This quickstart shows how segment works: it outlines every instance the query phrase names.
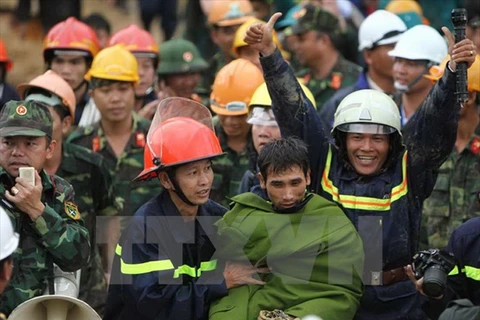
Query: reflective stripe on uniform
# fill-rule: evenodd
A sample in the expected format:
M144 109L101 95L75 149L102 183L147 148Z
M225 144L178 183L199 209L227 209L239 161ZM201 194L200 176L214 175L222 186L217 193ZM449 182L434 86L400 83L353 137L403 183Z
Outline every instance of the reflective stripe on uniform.
M202 262L201 261L200 268L193 267L186 265L182 265L175 269L173 264L169 259L152 261L141 263L131 264L125 263L121 256L122 254L122 248L118 243L114 252L120 257L121 271L122 274L136 275L143 274L151 272L174 270L173 278L178 278L182 274L186 274L192 277L201 277L202 272L209 271L215 271L217 264L217 260L214 260Z
M471 266L466 266L460 271L463 273L465 273L466 277L478 281L480 281L480 268L476 268ZM459 271L457 266L455 266L453 270L447 275L451 276L458 275Z
M361 197L353 195L347 195L339 194L338 189L329 178L330 168L331 168L332 154L331 147L330 145L327 157L325 168L322 177L321 184L323 190L331 195L333 201L341 204L344 208L374 211L387 211L391 209L391 204L404 196L408 193L407 174L407 152L405 152L402 162L402 182L391 189L390 197L387 199L381 199L369 197Z

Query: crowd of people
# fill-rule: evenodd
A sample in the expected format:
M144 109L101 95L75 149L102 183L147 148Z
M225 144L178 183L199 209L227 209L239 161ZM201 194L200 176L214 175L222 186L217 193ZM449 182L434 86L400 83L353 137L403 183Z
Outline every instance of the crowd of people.
M15 59L8 55L8 44L0 40L0 318L26 319L34 309L24 307L39 297L62 295L55 283L59 272L75 274L77 292L67 300L89 310L92 319L213 319L263 320L326 319L466 319L480 310L480 5L478 1L447 1L435 18L427 15L428 1L401 0L363 1L332 0L278 1L250 0L188 1L185 37L174 37L177 18L170 18L178 4L171 0L153 8L153 1L140 1L144 26L130 25L111 34L109 23L97 14L82 20L74 14L47 28L42 47L46 72L15 86L6 81ZM436 253L438 248L442 259L427 260L447 278L438 296L430 294L414 257ZM466 7L466 38L455 41L453 28L443 13L457 7ZM148 30L157 10L162 17L165 40L159 44ZM460 66L467 66L466 100L459 101L457 76ZM194 6L200 19L193 19Z

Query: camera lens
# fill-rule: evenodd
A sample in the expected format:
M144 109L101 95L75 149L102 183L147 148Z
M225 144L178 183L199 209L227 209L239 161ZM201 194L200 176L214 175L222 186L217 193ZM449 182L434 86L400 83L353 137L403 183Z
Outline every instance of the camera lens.
M446 284L447 276L446 272L440 267L435 265L426 270L425 272L423 284L423 290L425 294L431 297L438 297L445 293L444 292Z

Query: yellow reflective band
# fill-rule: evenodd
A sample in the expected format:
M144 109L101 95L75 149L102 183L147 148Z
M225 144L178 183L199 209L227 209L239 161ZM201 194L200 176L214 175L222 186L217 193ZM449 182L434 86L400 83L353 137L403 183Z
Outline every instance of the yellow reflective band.
M121 257L122 253L122 248L118 243L115 250L115 252L116 254Z
M213 271L216 269L217 265L217 260L213 260L211 261L201 262L200 267L197 271L197 277L200 277L203 271Z
M389 199L381 199L369 197L360 197L352 195L347 195L339 194L338 189L329 178L330 169L331 167L332 156L331 145L330 147L327 156L325 168L321 180L322 189L332 196L332 200L341 204L344 208L374 211L387 211L391 209L391 204L404 196L408 193L407 172L407 152L405 152L402 162L402 182L398 185L392 188Z
M158 260L135 264L129 264L125 263L123 259L120 259L121 263L121 273L124 274L136 275L149 273L152 272L171 270L175 268L170 260Z
M180 274L186 274L192 277L195 277L196 275L196 269L195 267L191 267L187 265L183 265L174 270L174 272L173 278L178 278Z
M477 281L480 281L480 268L476 268L471 266L466 266L460 271L465 274L466 277ZM451 276L458 275L459 273L458 268L456 265L453 270L447 275Z

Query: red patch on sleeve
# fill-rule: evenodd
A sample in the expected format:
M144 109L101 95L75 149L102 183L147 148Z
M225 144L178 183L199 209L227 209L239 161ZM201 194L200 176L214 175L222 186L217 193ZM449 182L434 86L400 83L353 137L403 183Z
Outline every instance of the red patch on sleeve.
M338 73L334 73L332 74L331 83L331 87L334 89L339 89L341 87L342 79L342 75Z
M93 152L98 152L100 149L100 138L101 137L97 136L92 140L92 148Z
M472 142L471 146L471 150L475 155L479 154L480 150L480 138L476 137L475 137Z
M136 135L136 145L139 147L143 147L141 148L145 147L145 135L143 133L137 132Z

